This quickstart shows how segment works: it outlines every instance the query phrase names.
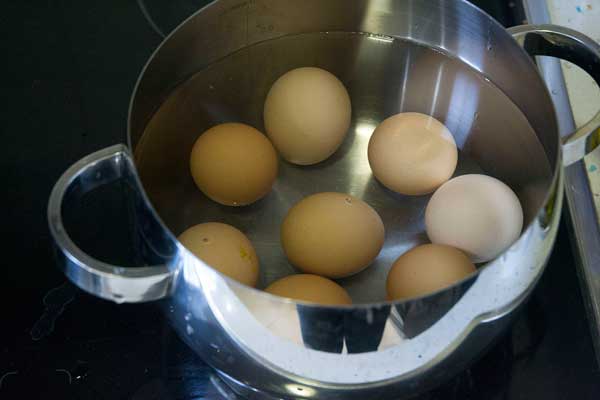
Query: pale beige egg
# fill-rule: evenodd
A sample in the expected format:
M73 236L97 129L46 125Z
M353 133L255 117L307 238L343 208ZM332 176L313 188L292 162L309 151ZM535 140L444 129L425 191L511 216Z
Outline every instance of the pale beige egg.
M454 178L443 185L434 193L427 206L425 216L426 229L428 236L433 243L445 244L461 250L471 257L474 262L485 262L494 259L514 243L520 236L523 225L523 211L517 195L507 185L495 178L484 175L472 174Z
M282 224L281 233L282 246L290 262L304 272L334 278L339 278L355 274L370 265L380 252L384 241L384 226L377 212L362 200L346 194L328 192L312 195L299 202L289 211Z
M420 195L431 193L452 176L457 166L458 154L456 143L450 131L439 121L432 117L424 114L411 112L397 114L383 121L375 130L370 140L368 148L368 159L374 175L383 185L395 192L406 195Z
M302 301L312 302L324 305L347 305L352 304L351 298L345 290L338 284L326 278L320 276L309 274L298 274L289 276L278 280L267 287L265 291L271 294Z
M197 225L188 229L179 236L178 240L191 252L211 267L229 277L249 286L255 286L258 280L259 272L259 261L253 245L243 232L227 224L210 222Z
M241 206L250 204L262 198L270 191L278 173L278 160L276 152L268 138L253 127L238 123L225 123L209 129L198 138L193 147L190 159L190 168L193 179L199 189L208 197L221 204L231 206Z
M308 67L291 70L279 78L270 89L264 105L264 120L266 132L283 158L292 163L302 165L309 165L321 162L331 156L342 143L349 129L351 118L351 103L347 90L339 79L329 72L319 68Z
M449 246L432 244L426 244L414 248L400 256L394 263L388 275L386 285L388 300L400 300L423 296L448 287L463 279L475 271L475 267L468 257L461 251Z

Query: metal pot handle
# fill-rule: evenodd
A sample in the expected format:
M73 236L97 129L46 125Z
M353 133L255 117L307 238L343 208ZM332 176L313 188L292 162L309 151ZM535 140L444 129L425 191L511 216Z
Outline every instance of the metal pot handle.
M531 56L547 56L559 58L573 63L587 72L600 86L600 45L590 38L575 30L555 25L544 24L540 25L522 25L509 28L508 31ZM600 143L600 134L598 130L600 126L600 110L591 120L563 139L563 165L568 166L580 160L595 149Z
M167 266L169 257L164 257L165 265L135 268L125 268L102 262L85 253L74 243L65 230L62 218L62 207L66 196L80 196L98 187L120 180L127 182L140 195L141 201L136 202L136 206L151 219L156 220L145 199L128 150L124 145L115 145L87 156L77 162L64 173L55 185L49 198L48 211L49 228L58 249L57 253L61 269L72 282L82 289L99 297L120 303L129 302L142 302L160 299L170 294L174 282L175 268ZM155 230L159 222L146 224ZM157 238L164 243L165 237Z

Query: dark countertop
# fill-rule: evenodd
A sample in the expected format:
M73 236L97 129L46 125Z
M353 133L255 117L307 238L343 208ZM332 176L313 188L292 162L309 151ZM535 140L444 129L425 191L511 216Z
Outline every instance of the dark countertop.
M1 159L5 188L1 197L8 222L3 246L5 271L0 282L3 317L0 332L0 399L58 398L65 399L220 399L219 387L210 382L211 370L176 337L154 305L116 305L92 297L71 286L55 266L44 208L53 183L72 162L95 150L125 140L128 99L140 69L162 38L145 19L137 1L110 0L79 2L4 2L0 7L2 47L2 111L0 115L0 133L5 145ZM564 222L549 266L528 304L523 308L511 330L499 339L498 343L466 372L420 399L600 399L600 371L596 365L567 232ZM94 254L101 254L115 260L128 260L127 227L117 224L124 209L116 187L87 202L77 227L82 246ZM168 3L154 0L143 3L160 31L167 31L204 1L174 0ZM495 2L489 2L488 10L510 25L516 20L508 6ZM111 218L98 216L99 203L111 210Z

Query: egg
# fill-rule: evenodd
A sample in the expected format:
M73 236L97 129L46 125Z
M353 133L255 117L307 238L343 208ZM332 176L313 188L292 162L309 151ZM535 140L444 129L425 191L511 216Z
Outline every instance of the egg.
M351 118L351 103L347 90L339 79L329 72L319 68L308 67L291 70L279 78L272 86L267 96L264 107L264 120L266 132L283 158L293 164L304 165L316 164L330 157L342 143L349 129Z
M388 300L399 300L423 296L447 287L461 280L476 270L475 266L464 253L450 246L434 244L425 244L412 249L400 256L394 263L388 275L386 285Z
M223 223L210 222L197 225L190 228L183 232L178 238L182 245L207 264L223 274L239 282L249 286L255 286L258 280L259 272L259 262L254 247L246 235L234 227Z
M427 206L425 214L425 222L427 234L433 243L444 244L457 248L465 252L475 262L484 262L494 259L509 247L519 238L523 225L523 211L517 196L506 184L490 176L472 174L454 178L443 185L434 193Z
M452 176L457 166L458 154L457 147L452 134L441 122L430 116L419 113L410 112L397 114L383 121L376 129L372 135L368 146L368 159L373 173L377 180L392 191L406 195L421 195L431 193Z
M281 228L281 240L284 251L290 262L303 272L334 278L349 276L361 271L374 261L381 249L384 241L384 226L377 212L362 200L346 194L328 192L311 195L298 203L287 213Z
M278 160L276 151L267 137L253 127L239 123L225 123L209 129L196 140L191 153L190 162L190 168L193 179L198 188L209 198L221 204L229 206L241 206L250 204L264 197L270 190L275 181L278 171Z
M289 276L278 280L267 287L265 291L271 294L302 301L312 302L324 305L348 305L352 303L351 299L347 292L341 286L329 279L320 276L309 274L298 274Z

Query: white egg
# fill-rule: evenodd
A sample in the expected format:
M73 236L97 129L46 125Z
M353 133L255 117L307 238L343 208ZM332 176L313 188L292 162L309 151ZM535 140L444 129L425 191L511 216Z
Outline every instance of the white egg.
M521 205L516 195L506 184L492 177L474 174L461 176L448 181L437 190L432 197L426 209L425 220L427 233L432 243L448 245L460 249L470 256L474 262L485 262L494 259L514 243L520 235L523 227L523 213Z

